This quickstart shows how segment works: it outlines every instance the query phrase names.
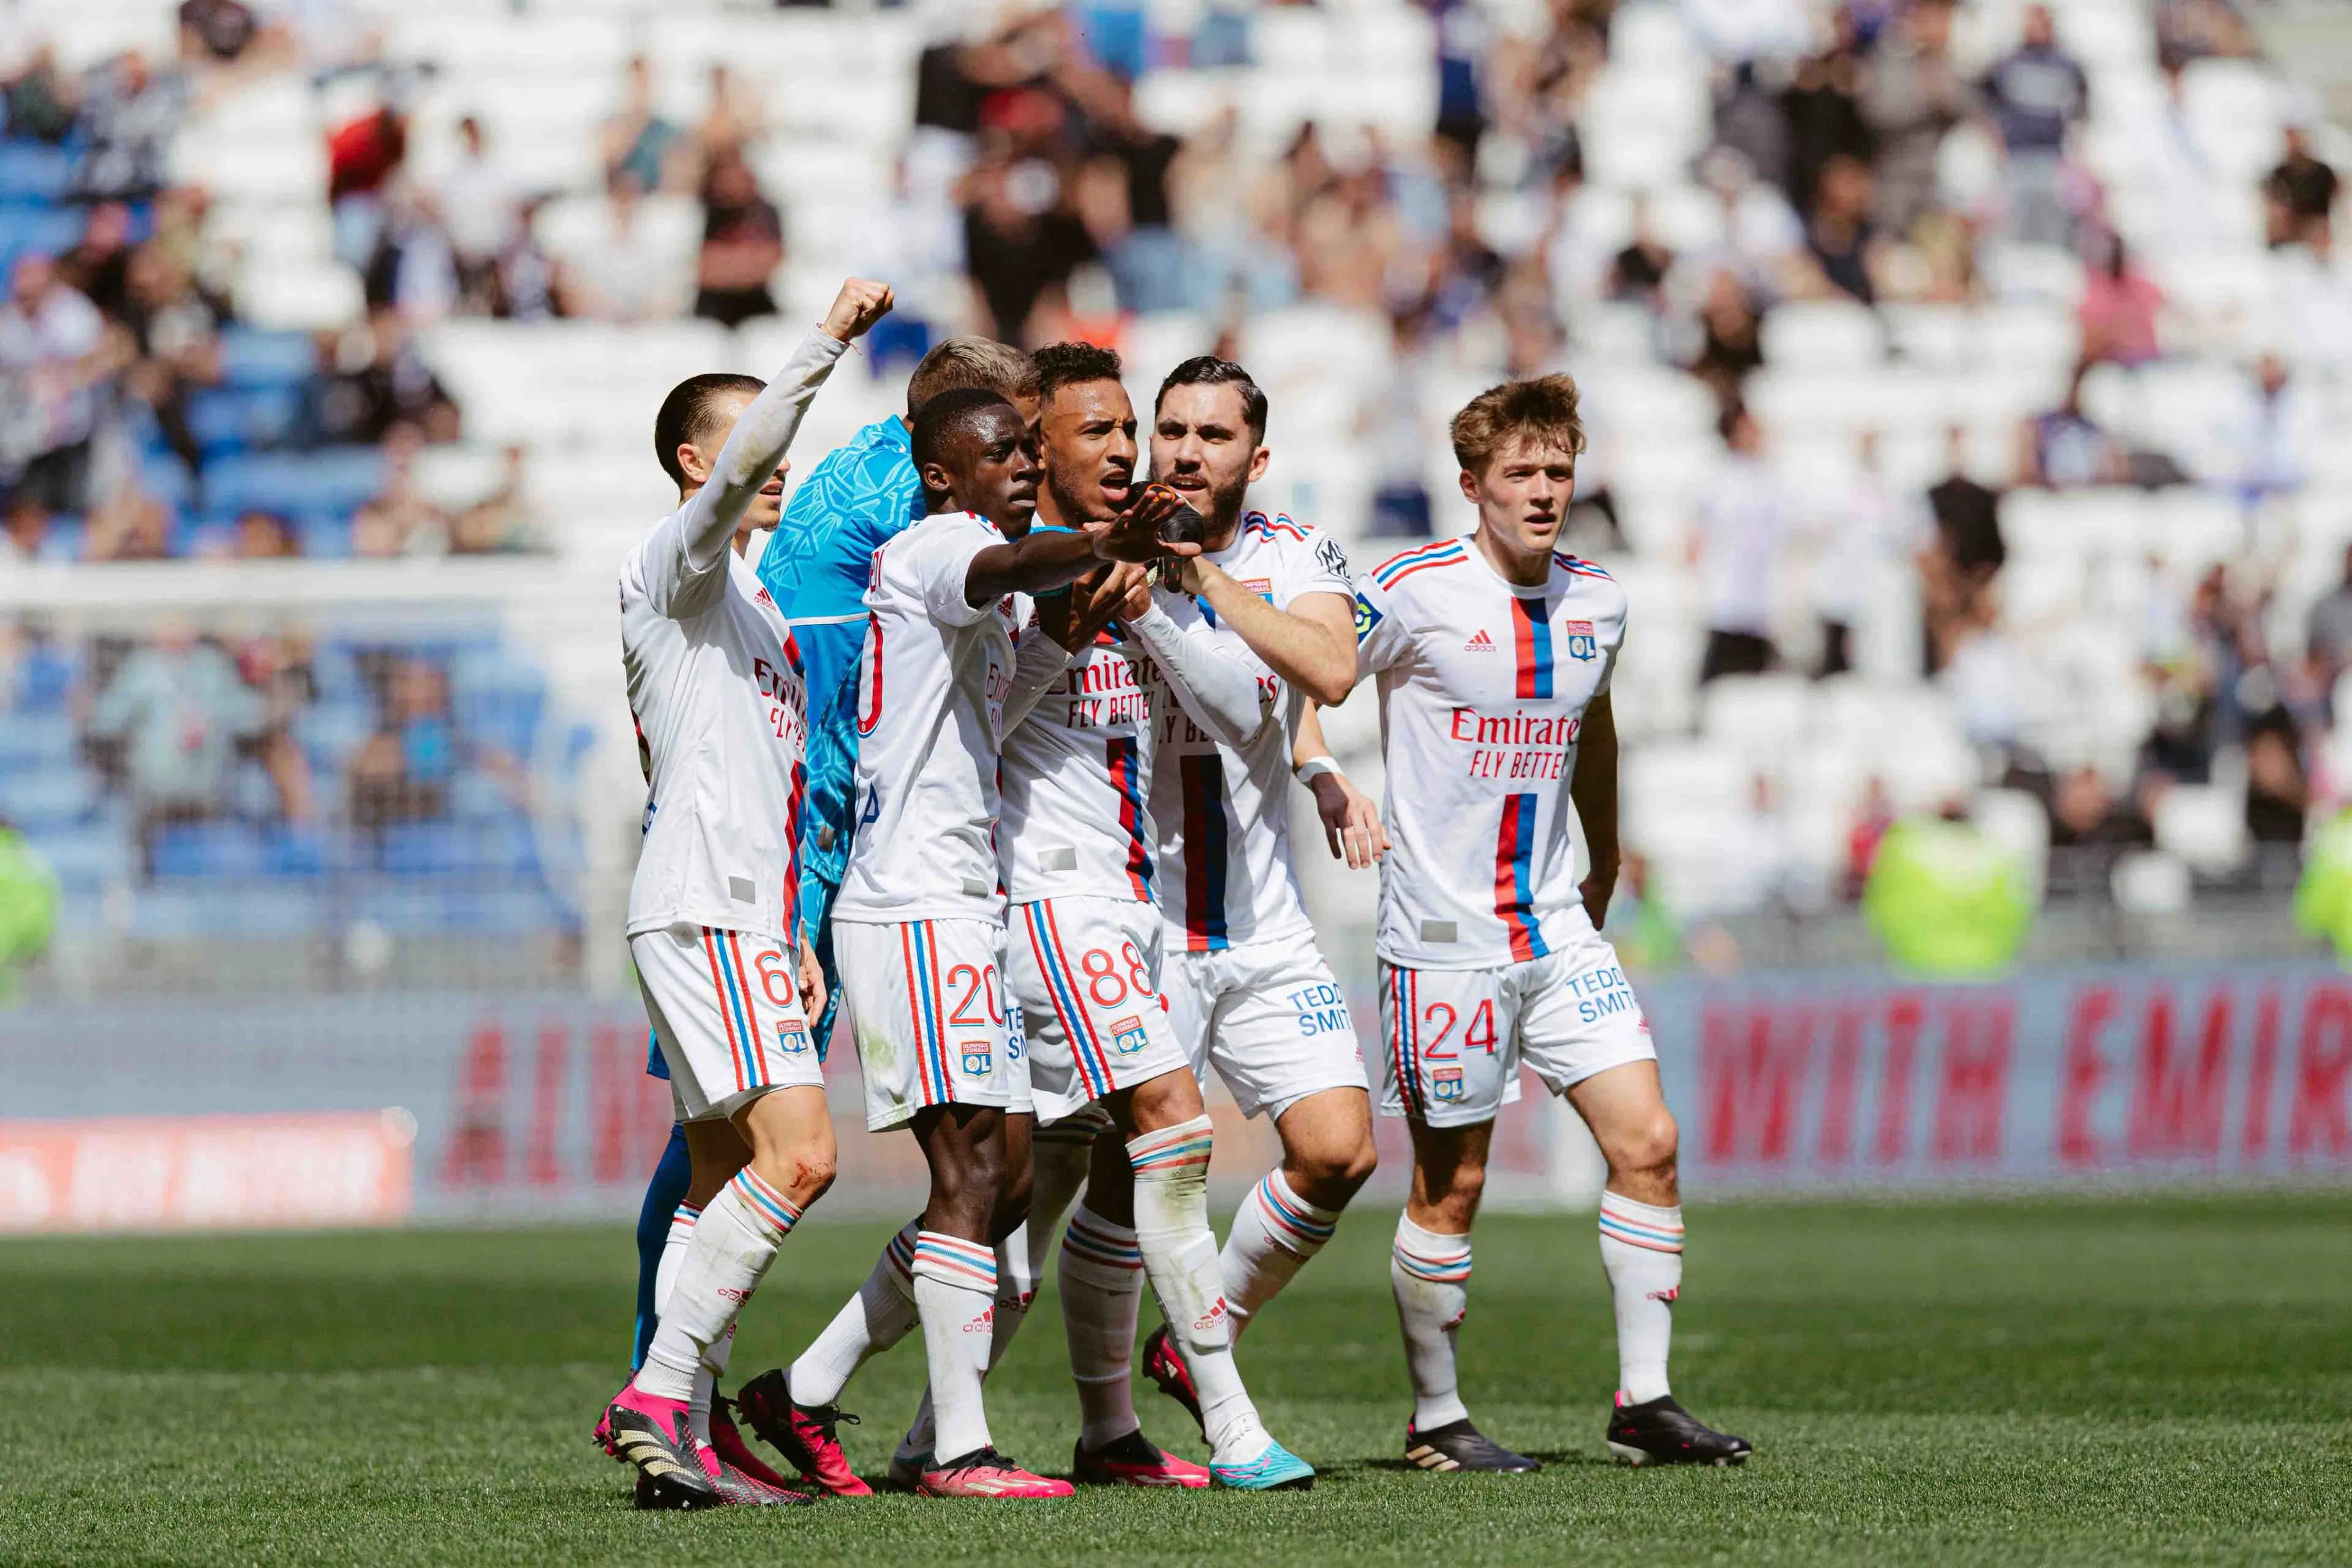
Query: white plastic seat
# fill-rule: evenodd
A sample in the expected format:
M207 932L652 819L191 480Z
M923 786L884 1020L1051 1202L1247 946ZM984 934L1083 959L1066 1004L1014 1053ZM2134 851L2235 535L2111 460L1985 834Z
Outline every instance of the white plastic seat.
M2244 861L2247 837L2242 793L2215 786L2175 784L2162 792L2152 816L2157 846L2195 870L2221 875L2234 869Z
M1828 370L1877 364L1885 353L1885 335L1877 318L1870 309L1855 302L1825 300L1806 301L1793 300L1776 305L1762 320L1760 345L1766 362L1778 369Z

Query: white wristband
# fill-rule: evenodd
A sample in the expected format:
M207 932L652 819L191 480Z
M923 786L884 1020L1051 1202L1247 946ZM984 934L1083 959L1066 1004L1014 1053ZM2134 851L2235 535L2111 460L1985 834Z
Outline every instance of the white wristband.
M1334 759L1328 755L1318 755L1297 764L1294 770L1295 776L1301 784L1311 784L1314 779L1324 774L1342 775L1342 771Z

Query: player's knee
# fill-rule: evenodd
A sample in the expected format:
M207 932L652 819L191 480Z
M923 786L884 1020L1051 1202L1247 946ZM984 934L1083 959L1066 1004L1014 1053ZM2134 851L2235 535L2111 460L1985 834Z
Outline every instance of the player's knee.
M1661 1105L1652 1115L1637 1122L1630 1131L1612 1141L1613 1147L1609 1150L1612 1163L1622 1172L1671 1178L1675 1166L1678 1150L1678 1128L1670 1111Z
M1336 1206L1352 1197L1375 1171L1377 1161L1376 1147L1369 1135L1358 1140L1339 1142L1298 1152L1289 1172L1289 1180L1301 1196L1326 1207Z

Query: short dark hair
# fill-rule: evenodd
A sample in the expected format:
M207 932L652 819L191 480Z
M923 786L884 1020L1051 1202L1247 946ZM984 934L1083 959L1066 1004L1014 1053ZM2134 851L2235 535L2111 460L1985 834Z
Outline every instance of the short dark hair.
M658 412L654 435L656 456L665 472L682 489L688 481L676 455L681 444L701 445L716 426L715 408L722 395L742 391L756 395L764 390L765 383L751 375L729 373L709 373L692 376L677 384L666 397Z
M907 391L907 410L910 421L929 400L951 390L987 389L1008 400L1034 395L1037 373L1025 352L981 336L966 335L945 339L926 353L910 376Z
M1001 407L1019 416L1009 399L989 388L974 387L944 392L926 402L916 414L911 431L912 458L918 466L943 460L943 449L950 437L975 427L986 412Z
M1263 442L1268 413L1268 398L1244 368L1235 362L1206 354L1183 361L1169 373L1160 386L1154 405L1155 415L1171 389L1181 385L1227 385L1235 388L1242 397L1244 419L1255 441Z
M1049 400L1063 386L1108 380L1117 382L1124 378L1121 359L1115 351L1090 343L1073 341L1054 343L1036 350L1031 357L1037 374L1037 390L1041 402Z

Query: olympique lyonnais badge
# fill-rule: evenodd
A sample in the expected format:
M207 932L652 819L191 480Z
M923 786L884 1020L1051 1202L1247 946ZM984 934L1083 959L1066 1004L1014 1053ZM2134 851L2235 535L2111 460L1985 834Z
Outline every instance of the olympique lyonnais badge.
M968 1077L987 1077L992 1070L992 1048L988 1041L964 1041L961 1046L962 1069Z
M1242 584L1245 590L1255 595L1270 605L1273 601L1273 584L1269 579L1261 578L1243 579Z
M1585 620L1563 622L1567 650L1571 657L1580 661L1590 661L1597 658L1597 642L1592 623Z
M804 1026L795 1023L780 1021L776 1026L777 1046L785 1055L795 1056L805 1053L809 1049L810 1042L809 1035Z
M1433 1098L1439 1101L1454 1102L1462 1100L1464 1093L1464 1073L1459 1068L1435 1068L1432 1075Z
M1111 1027L1114 1033L1114 1047L1121 1055L1132 1055L1141 1051L1147 1043L1146 1032L1138 1016L1113 1021Z

